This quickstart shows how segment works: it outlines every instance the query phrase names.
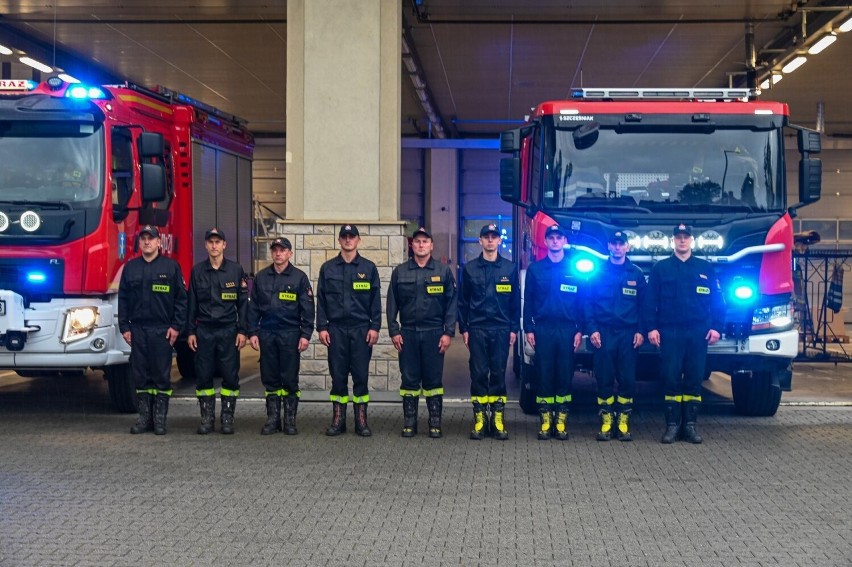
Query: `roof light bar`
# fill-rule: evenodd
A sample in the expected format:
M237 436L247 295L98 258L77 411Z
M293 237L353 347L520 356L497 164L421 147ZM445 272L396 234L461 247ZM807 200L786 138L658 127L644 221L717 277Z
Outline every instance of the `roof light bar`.
M604 89L592 88L577 88L571 90L570 97L576 99L692 99L709 100L713 99L720 100L747 99L757 95L756 91L748 89L699 89L685 88L637 89L615 88Z

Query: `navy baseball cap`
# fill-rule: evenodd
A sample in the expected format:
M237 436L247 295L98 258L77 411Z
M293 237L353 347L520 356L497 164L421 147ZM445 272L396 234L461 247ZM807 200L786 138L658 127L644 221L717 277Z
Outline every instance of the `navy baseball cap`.
M275 240L271 241L270 245L270 249L275 248L273 247L279 246L287 250L292 250L292 245L288 238L276 238Z
M339 232L339 238L347 235L356 236L360 236L357 226L350 224L342 225Z
M489 234L494 234L501 237L501 233L496 224L491 223L483 226L480 231L480 237L485 236Z
M217 237L224 241L226 240L224 233L215 227L210 229L205 232L205 241L210 239L214 237Z
M152 225L145 225L140 229L139 233L140 237L143 234L147 234L155 238L160 238L160 234L158 228Z
M559 234L563 236L567 236L566 232L557 224L555 224L548 227L545 232L545 238L553 234Z
M692 234L691 227L685 224L681 223L674 227L673 232L673 236L676 236L680 234L685 234L691 236Z
M628 243L628 238L626 234L622 231L618 230L613 232L610 236L608 242L611 243L618 243L616 242L624 243Z
M427 229L423 227L420 227L413 233L412 238L416 238L419 235L423 235L432 240L433 238L431 234Z

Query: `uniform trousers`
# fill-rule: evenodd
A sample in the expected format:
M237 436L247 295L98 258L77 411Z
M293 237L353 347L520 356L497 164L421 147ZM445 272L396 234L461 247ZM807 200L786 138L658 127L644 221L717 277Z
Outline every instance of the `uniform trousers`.
M130 362L134 385L137 391L148 390L171 391L171 373L173 348L166 337L169 325L131 325L131 345Z
M258 336L260 347L260 361L261 381L267 392L277 392L283 389L285 395L299 395L299 375L301 355L298 350L301 333L300 328L296 327L291 329L279 329L273 330L259 329Z
M594 367L598 390L598 397L607 400L615 395L615 384L617 379L619 397L633 399L636 388L636 371L637 353L633 345L635 331L628 329L600 329L602 347L597 349L592 346Z
M196 386L197 391L205 391L214 389L214 376L218 373L222 378L222 389L233 391L239 391L239 371L240 365L239 352L236 346L237 326L233 325L219 327L199 325L196 331L197 347L195 354L195 362Z
M572 397L572 388L575 364L574 337L578 330L576 325L572 323L544 323L536 325L534 334L535 340L535 363L538 375L536 394L537 403L560 404L570 402Z
M353 395L358 402L369 394L368 385L369 364L372 356L372 347L367 344L366 339L369 326L347 327L330 324L328 330L331 342L328 351L329 372L332 380L331 395L343 399L348 397L348 377L351 373L353 386Z
M660 336L661 371L664 381L664 394L666 398L677 397L682 395L700 399L701 393L701 384L705 378L706 360L708 344L706 338L708 328L705 324L677 327L663 327L659 328Z
M492 403L499 398L505 398L507 393L505 378L509 348L509 328L494 328L490 329L472 328L468 330L469 364L471 379L471 397L476 401L484 403ZM489 401L483 402L482 397L487 397Z
M422 389L427 396L443 394L442 381L444 358L444 354L439 352L439 342L443 334L443 329L425 330L421 331L402 328L401 333L403 340L402 350L399 354L399 362L401 374L401 392L418 392Z

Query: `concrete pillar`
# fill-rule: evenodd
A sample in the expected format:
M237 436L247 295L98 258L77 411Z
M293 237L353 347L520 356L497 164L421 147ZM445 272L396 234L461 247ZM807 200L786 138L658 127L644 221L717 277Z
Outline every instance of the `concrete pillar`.
M286 217L292 220L399 221L399 180L400 174L401 2L394 0L289 0L287 4L287 84L286 103L287 125Z

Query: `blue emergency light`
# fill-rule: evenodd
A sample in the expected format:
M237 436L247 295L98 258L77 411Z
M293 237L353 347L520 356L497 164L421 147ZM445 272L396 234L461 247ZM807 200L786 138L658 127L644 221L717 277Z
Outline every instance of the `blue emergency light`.
M756 286L753 283L745 281L742 277L737 277L731 282L730 291L730 295L732 300L739 303L748 303L752 301L757 294Z
M69 87L66 91L65 96L69 98L80 100L93 99L105 99L106 95L104 91L97 87L91 87L77 84Z
M41 284L46 282L48 277L42 272L33 271L35 272L29 272L26 274L26 278L29 283L37 284Z

